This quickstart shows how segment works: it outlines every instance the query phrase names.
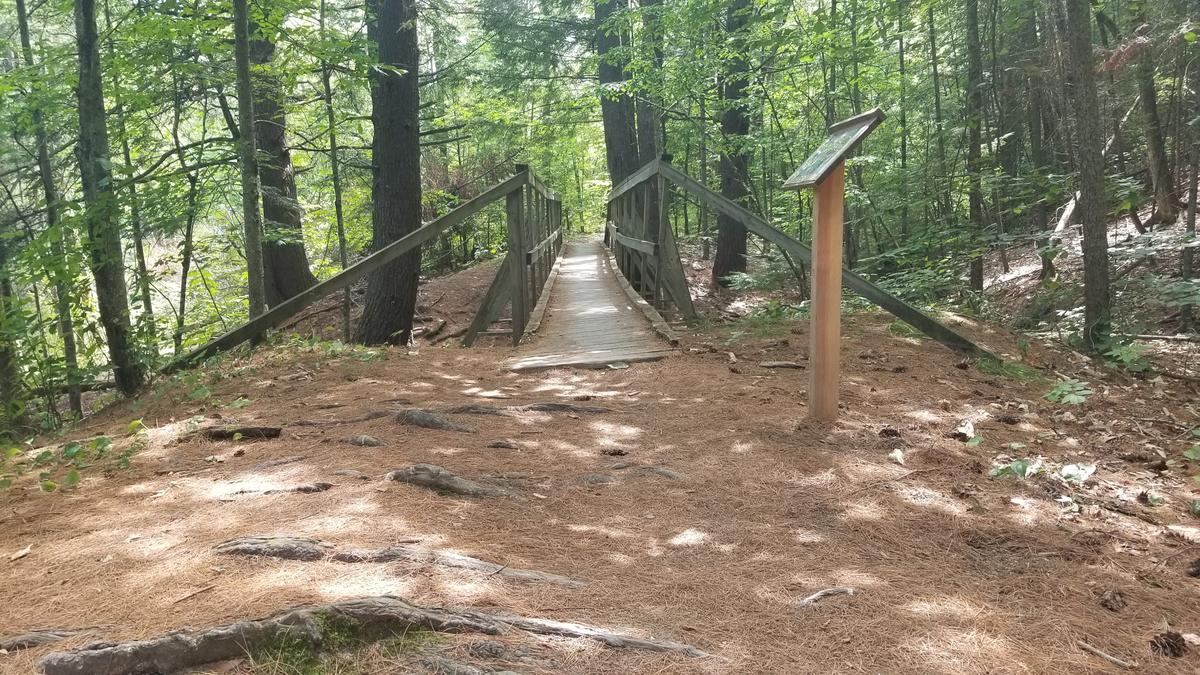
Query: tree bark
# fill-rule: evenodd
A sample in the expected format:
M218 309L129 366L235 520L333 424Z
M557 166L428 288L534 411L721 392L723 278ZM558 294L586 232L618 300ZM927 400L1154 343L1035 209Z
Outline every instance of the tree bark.
M1164 223L1173 223L1178 219L1179 201L1175 184L1168 162L1162 123L1158 108L1157 89L1154 81L1155 65L1153 49L1148 47L1143 52L1138 59L1136 73L1142 107L1147 146L1147 162L1154 190L1156 207L1155 222ZM1146 20L1143 15L1139 21Z
M1083 341L1086 347L1094 351L1100 350L1107 341L1111 328L1111 315L1107 239L1107 210L1104 187L1103 129L1095 82L1096 65L1093 57L1090 0L1066 0L1069 67L1071 81L1068 86L1075 114L1075 135L1079 186L1078 213L1082 223L1085 315Z
M596 48L599 59L598 74L601 90L601 112L608 168L611 183L614 187L635 171L640 165L640 159L636 127L636 117L632 99L625 90L627 83L624 60L613 50L618 50L626 40L625 32L613 25L613 16L627 6L627 0L600 0L594 3L594 13L596 26Z
M71 312L72 303L69 279L69 272L65 271L66 257L64 242L66 233L54 230L59 227L59 198L50 157L48 137L43 111L38 104L32 110L39 175L46 204L46 225L49 235L51 258L58 264L46 267L47 275L54 283L58 331L62 339L69 405L71 412L77 417L82 416L81 390L79 379L77 348L73 318ZM27 67L32 70L35 66L28 22L28 15L24 0L17 0L16 5L23 59Z
M340 159L332 85L332 64L323 60L321 67L324 104L328 129L329 154L340 265L343 270L348 267L348 256L344 220ZM349 288L343 290L341 311L342 315L342 329L343 341L347 343L351 342L351 293ZM327 12L327 0L321 0L319 18L320 32L324 34Z
M277 46L269 29L257 23L251 27L252 38L249 47L250 61L260 72L254 83L255 140L258 151L258 174L262 195L263 231L263 261L266 304L272 307L316 284L318 280L311 272L304 245L303 210L298 201L293 164L286 136L287 122L282 84L276 75L262 72L269 69Z
M726 15L726 31L734 46L722 78L721 93L724 109L721 120L723 143L718 168L721 195L740 204L749 193L748 179L749 155L744 146L750 122L746 109L749 79L746 51L745 29L752 9L749 0L731 0ZM744 272L747 268L747 232L739 221L722 214L718 218L717 244L713 264L712 278L715 284L727 285L726 277L735 272Z
M247 265L249 315L251 319L263 313L266 309L262 235L262 229L259 210L260 191L254 123L253 89L250 70L249 45L249 24L247 0L233 0L236 72L238 101L239 144L239 161L241 173L242 201L245 257Z
M978 0L966 0L966 34L968 61L966 92L968 137L967 160L969 214L975 248L970 263L970 289L976 292L982 292L984 283L984 241L983 200L981 178L982 113L983 103L983 70L978 10Z
M373 12L371 31L380 64L391 67L371 69L374 172L373 195L373 249L378 250L421 227L421 179L420 170L417 9L415 0L372 0L369 11ZM359 340L367 344L407 344L411 337L421 260L419 247L370 275L362 318L359 328Z
M102 84L95 0L75 0L74 9L79 69L77 92L80 135L77 150L83 195L90 264L95 279L99 313L105 332L117 387L124 395L131 396L141 387L145 375L144 366L139 360L132 340L120 229L117 221Z

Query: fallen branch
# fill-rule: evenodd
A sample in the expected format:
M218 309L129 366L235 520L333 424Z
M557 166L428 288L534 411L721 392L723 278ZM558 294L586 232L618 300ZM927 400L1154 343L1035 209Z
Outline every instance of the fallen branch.
M1137 668L1137 663L1125 661L1109 654L1093 646L1082 640L1077 640L1076 645L1083 650L1112 664L1124 669L1133 669Z
M852 596L856 594L856 589L851 587L834 587L821 590L798 601L797 606L802 608L810 606L827 597L842 595Z
M0 649L9 652L46 645L90 632L90 630L50 629L43 629L6 637L0 637Z
M319 651L325 644L325 632L333 627L342 632L349 626L362 634L399 635L416 630L455 633L503 634L509 628L541 635L587 638L615 648L632 648L681 653L695 658L707 655L691 645L616 634L599 627L539 618L422 608L395 596L376 596L323 605L294 608L264 619L241 621L209 629L176 632L145 640L115 644L103 643L75 650L50 653L38 663L45 675L119 675L148 672L174 672L218 661L242 658L284 639Z

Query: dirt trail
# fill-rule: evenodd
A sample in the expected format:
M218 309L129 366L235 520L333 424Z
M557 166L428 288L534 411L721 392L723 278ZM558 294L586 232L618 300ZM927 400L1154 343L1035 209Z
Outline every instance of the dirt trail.
M317 348L262 349L246 361L226 363L205 400L188 402L180 385L109 410L88 423L88 430L124 438L130 419L142 418L150 439L129 470L106 477L93 472L72 492L44 495L23 484L0 496L0 622L8 635L36 628L93 628L96 639L125 640L273 615L288 606L391 594L424 606L502 612L592 624L617 632L693 645L711 656L614 648L589 640L511 635L496 638L508 651L480 657L479 637L445 637L437 647L447 658L522 672L944 672L1107 672L1116 667L1076 646L1077 639L1155 672L1193 672L1200 667L1200 647L1179 658L1155 656L1149 646L1164 620L1183 633L1200 633L1200 582L1187 571L1200 554L1200 521L1187 517L1187 500L1197 498L1186 463L1158 473L1123 458L1156 446L1178 458L1187 429L1197 424L1195 394L1185 384L1093 379L1097 393L1083 406L1067 408L1043 400L1047 383L1015 381L956 367L956 357L936 344L896 336L880 315L856 315L847 319L843 419L831 428L804 423L805 370L761 368L760 361L806 362L805 323L776 325L774 334L725 345L725 332L686 338L681 356L617 370L510 373L500 369L508 349L430 349L411 355L395 350L379 361L360 352L331 355ZM583 581L579 584L541 583L477 567L430 564L419 557L347 563L327 555L298 560L222 555L213 547L239 537L283 535L317 540L337 552L407 546ZM999 454L1097 465L1082 489L1044 478L987 477ZM429 463L496 490L494 498L446 496L422 486L382 480L388 471ZM284 427L279 439L211 441L183 435L196 426L238 424ZM46 652L89 642L83 638L0 656L0 673L28 673ZM467 433L400 423L390 414L415 407L475 430ZM610 412L542 411L517 407L543 401L602 407ZM435 666L385 658L362 672L403 672ZM1069 356L1034 348L1035 361L1079 368ZM471 403L513 407L488 415L446 411ZM949 437L963 419L972 420L977 443ZM831 586L855 589L801 606L799 601ZM1100 603L1106 591L1120 591L1126 607L1114 612ZM1139 505L1135 496L1147 488L1166 498L1162 506ZM968 326L961 327L997 347L1008 338ZM323 491L295 492L291 487L332 482ZM245 661L234 672L261 672ZM245 407L220 407L242 396ZM367 435L380 445L351 443Z

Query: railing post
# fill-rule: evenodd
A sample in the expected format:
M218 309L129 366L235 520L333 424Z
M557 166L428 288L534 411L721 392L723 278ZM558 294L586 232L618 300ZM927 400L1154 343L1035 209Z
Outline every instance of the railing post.
M526 301L527 275L526 258L527 246L525 234L525 203L524 196L528 188L528 179L519 187L506 195L506 214L508 233L508 248L513 264L511 284L512 342L514 346L518 344L524 332L528 310ZM517 174L523 173L528 177L528 165L516 164Z

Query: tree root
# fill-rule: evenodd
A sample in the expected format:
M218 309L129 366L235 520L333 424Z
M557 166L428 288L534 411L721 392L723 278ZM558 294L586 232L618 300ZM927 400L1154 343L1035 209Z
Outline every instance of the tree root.
M217 554L270 557L288 560L313 561L327 559L345 563L381 563L401 561L476 571L514 581L549 583L567 587L583 587L587 582L565 576L546 572L511 567L449 551L435 551L412 546L399 545L380 549L364 549L332 552L333 545L319 540L287 536L272 537L252 536L230 540L217 545L213 550Z
M429 411L416 408L411 408L398 413L394 419L401 424L429 429L451 431L466 433L473 433L474 429L465 425L461 425L438 414Z
M450 414L463 414L509 416L515 413L529 412L592 414L601 414L613 412L610 408L559 402L542 402L523 405L505 406L498 406L483 404L468 404L451 407L441 411Z
M86 633L92 632L88 630L51 629L43 629L6 637L0 637L0 649L9 652L41 646L57 642Z
M75 650L50 653L38 663L44 675L127 675L178 671L217 661L240 658L283 641L301 644L317 651L337 642L335 632L351 631L368 634L402 634L410 630L497 635L511 629L537 634L591 639L615 648L631 648L680 653L692 657L707 656L701 650L686 644L642 638L612 633L598 627L515 615L495 615L419 607L395 596L376 596L322 605L290 609L264 619L243 621L204 630L174 632L146 640L123 643L101 643Z
M512 492L504 488L486 485L459 476L438 465L426 464L416 464L390 472L385 476L385 480L402 482L426 488L445 495L458 495L470 497L499 497L512 496Z
M797 602L797 607L803 608L812 606L823 598L840 595L854 596L857 592L855 588L849 587L834 587L818 591L804 598Z

